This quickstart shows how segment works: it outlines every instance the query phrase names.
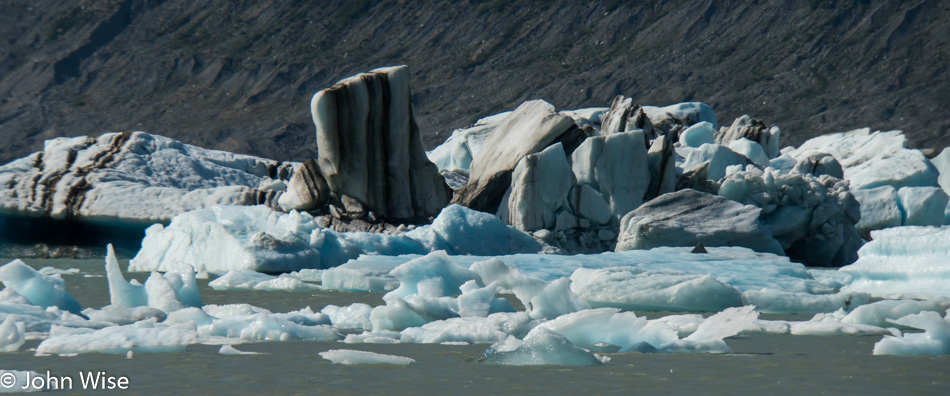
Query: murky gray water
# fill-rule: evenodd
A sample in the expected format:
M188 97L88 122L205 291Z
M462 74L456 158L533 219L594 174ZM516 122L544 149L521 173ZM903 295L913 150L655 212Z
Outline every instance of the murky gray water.
M40 341L29 341L19 352L0 354L0 368L32 371L76 378L73 391L79 390L78 372L92 370L130 378L129 393L144 394L179 392L197 393L278 394L500 394L523 393L556 394L693 394L697 393L760 394L771 392L785 394L950 394L950 356L928 357L872 356L871 351L880 336L823 336L749 335L726 340L736 353L723 355L697 354L612 354L610 364L594 367L504 367L477 363L487 345L452 346L401 344L392 345L346 344L335 342L276 342L238 345L237 349L264 354L235 356L219 355L217 346L192 345L183 353L121 355L85 354L73 357L48 356L37 357L28 349L36 347ZM204 304L247 303L280 312L310 307L316 311L328 304L345 305L356 301L380 305L380 294L329 292L285 292L215 291L199 280ZM36 269L46 266L81 269L80 274L64 275L68 291L85 307L100 307L109 303L108 288L104 277L85 277L104 273L102 260L34 259L25 261ZM358 349L413 358L417 363L407 366L362 365L357 366L334 365L317 354L330 349ZM130 274L143 282L148 274Z

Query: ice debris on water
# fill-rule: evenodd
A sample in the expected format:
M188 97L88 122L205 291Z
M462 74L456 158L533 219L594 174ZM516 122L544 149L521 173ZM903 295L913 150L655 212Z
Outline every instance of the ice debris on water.
M332 349L318 354L325 359L330 361L335 364L343 364L347 365L362 364L408 365L416 362L415 360L407 357L383 354L373 352L342 349Z

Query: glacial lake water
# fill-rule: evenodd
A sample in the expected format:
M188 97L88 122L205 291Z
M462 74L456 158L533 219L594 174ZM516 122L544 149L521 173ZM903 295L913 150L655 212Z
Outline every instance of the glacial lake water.
M604 366L589 367L532 366L528 367L493 366L479 362L488 345L345 344L340 342L273 342L236 345L242 351L262 352L256 355L218 355L219 346L191 345L182 353L120 355L86 354L70 357L33 355L39 341L29 341L17 352L0 354L0 369L29 370L74 378L73 392L80 391L78 372L104 371L111 375L129 377L129 394L203 393L260 394L534 394L898 394L950 395L950 357L872 356L872 348L881 336L804 336L751 334L726 339L734 354L609 354L611 361ZM309 306L316 312L327 304L344 305L357 302L379 305L381 294L318 291L310 292L217 291L207 287L208 280L198 280L204 304L247 303L281 313ZM63 275L68 290L84 307L100 307L110 303L102 260L48 259L24 259L37 270L46 266L81 269L79 274ZM354 349L410 357L417 362L407 366L365 365L334 365L317 354L332 349ZM808 320L810 315L788 316L762 315L766 319ZM146 273L125 274L144 282ZM653 318L663 313L637 313ZM0 258L0 265L13 260ZM121 260L122 269L127 267L127 260Z

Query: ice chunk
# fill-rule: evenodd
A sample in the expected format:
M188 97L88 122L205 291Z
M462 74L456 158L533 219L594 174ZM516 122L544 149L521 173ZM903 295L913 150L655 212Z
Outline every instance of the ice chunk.
M120 270L112 245L107 245L106 268L106 273L110 295L110 301L112 305L129 307L148 306L148 297L144 285L138 284L137 280L134 284L127 281Z
M491 214L475 211L459 205L454 204L445 207L431 225L418 228L405 235L421 242L431 250L443 250L452 255L487 255L525 253L533 253L541 251L541 245L529 235L505 224L499 219Z
M902 217L897 192L892 186L883 186L871 189L857 190L852 191L855 198L860 204L861 214L861 219L855 226L858 232L864 235L868 235L870 231L880 229L900 226L902 223Z
M899 202L903 221L902 225L937 226L941 226L945 224L944 212L950 199L943 190L937 187L905 187L898 190Z
M752 326L758 317L758 312L755 311L753 305L736 308L729 308L708 318L689 336L662 347L661 351L668 352L698 352L727 353L733 350L726 344L723 339L737 334L747 328Z
M703 121L690 126L680 133L679 142L683 145L689 147L697 148L704 144L710 144L714 143L714 138L716 130L713 124L709 122Z
M25 326L24 322L18 322L16 315L7 315L0 325L0 352L10 352L17 351L26 340L25 335Z
M80 270L76 268L63 269L51 267L47 266L49 267L44 267L37 271L45 275L53 275L60 274L58 275L76 274L80 273Z
M93 352L119 354L131 351L139 353L184 352L186 345L197 343L199 338L197 332L181 328L156 326L153 322L145 321L130 325L109 327L86 333L61 335L45 339L37 348L37 354L68 354Z
M544 329L538 329L529 334L518 347L510 351L491 352L485 363L517 366L534 365L588 366L599 365L605 363L606 359L600 357L571 343L568 339L561 335L552 331Z
M124 325L131 324L140 321L154 318L158 321L164 321L167 317L166 313L160 309L146 306L128 307L117 305L108 305L98 310L87 308L82 312L93 321Z
M445 142L434 149L426 153L428 158L442 171L462 171L468 174L472 160L478 153L486 139L491 133L512 112L508 111L480 119L472 126L467 128L454 130L451 135Z
M571 156L571 166L578 185L588 185L598 192L608 204L612 216L612 224L616 224L625 214L641 205L650 183L650 176L647 150L644 144L644 136L642 132L621 133L592 137L584 140Z
M331 341L341 339L342 335L335 329L328 325L323 324L311 325L297 323L268 312L256 312L256 313L219 317L213 321L212 325L198 327L198 331L204 336L214 336L236 338L252 341L286 341L297 340L320 341ZM207 312L207 305L205 311L215 317L212 312Z
M461 293L460 286L466 282L477 278L477 274L466 268L455 264L445 252L439 251L403 264L392 270L391 274L400 281L400 286L386 296L404 298L415 295L421 295L425 297L432 297L455 296Z
M886 336L874 346L873 354L878 355L950 355L950 316L946 315L942 318L938 312L929 311L905 316L892 322L901 325L925 330L923 333L907 333L896 336Z
M521 104L494 129L486 139L481 150L474 156L470 166L470 180L466 186L456 191L456 195L453 201L474 209L489 212L497 212L500 199L509 183L508 177L519 161L526 155L538 152L549 146L565 134L576 129L572 118L556 113L552 105L542 100L533 100Z
M662 107L652 106L641 106L653 124L661 123L667 119L676 119L686 123L686 125L691 125L701 122L706 122L710 123L713 129L718 128L716 115L712 108L706 104L701 102L683 102Z
M318 285L303 282L296 278L286 275L276 276L272 276L245 269L237 269L228 272L224 275L210 282L209 286L217 290L239 289L297 291L308 291L318 289Z
M845 316L842 320L843 323L861 324L870 325L881 327L888 327L893 326L895 320L908 315L931 311L944 315L950 305L950 299L944 298L943 299L927 300L922 301L914 300L884 300L857 307Z
M492 283L496 284L507 290L511 291L521 302L523 306L530 307L531 300L542 292L548 283L538 278L523 275L518 269L507 265L502 261L496 258L484 261L480 261L471 265L471 269L479 275L483 282Z
M561 278L549 284L538 294L531 299L528 306L531 308L529 313L532 318L539 319L552 319L562 315L587 309L590 309L590 305L579 298L575 293L570 290L571 281L570 278Z
M360 334L348 334L343 341L345 343L389 344L396 344L400 343L400 333L395 331L385 330L378 330L376 331L365 331Z
M783 249L767 229L758 222L760 209L753 206L740 204L731 200L690 189L685 189L658 197L624 216L621 225L616 250L621 251L637 249L648 249L660 246L694 246L700 242L706 247L721 246L744 246L758 251L782 254Z
M383 354L365 351L338 349L319 353L321 357L336 364L354 365L355 364L377 364L400 365L406 365L415 363L415 360L407 357Z
M401 333L401 341L408 343L430 343L463 342L471 344L490 344L503 341L514 331L520 330L519 324L527 323L529 317L525 314L506 314L502 313L486 317L473 317L453 318L428 323L420 327L405 328Z
M495 297L496 294L502 290L497 284L490 284L486 287L480 288L475 280L470 280L461 286L462 295L458 297L458 314L464 317L476 316L484 317L496 312L514 312L514 309L506 299Z
M210 315L201 309L194 307L191 307L169 313L163 323L169 325L192 323L194 324L196 328L212 324L216 318Z
M874 296L882 297L895 296L932 298L938 296L950 296L950 263L947 259L950 254L950 227L935 228L929 227L905 226L870 232L873 239L859 250L859 260L853 264L842 268L838 271L852 276L852 282L842 288L842 291L857 291L870 293Z
M742 203L756 206L762 209L759 219L769 230L792 260L798 261L810 266L837 266L849 264L857 259L856 252L863 242L853 226L860 219L860 206L850 192L846 182L826 175L818 177L808 174L778 172L768 168L763 171L748 165L744 170L733 172L726 176L719 190L720 196Z
M110 300L113 305L129 307L147 306L157 308L166 312L172 312L190 306L196 307L202 305L196 282L194 271L191 266L184 266L183 273L170 271L163 274L152 272L144 285L134 284L126 281L119 268L111 243L107 247L106 270L110 293Z
M409 260L405 255L395 263L391 260L379 256L365 257L358 260L351 260L344 265L326 270L322 273L322 281L321 285L324 289L333 290L379 292L395 290L399 285L399 281L391 275L390 271L400 264ZM384 264L381 268L371 264L380 264Z
M321 310L321 313L328 315L333 326L339 329L357 329L372 330L372 325L369 318L373 308L370 305L362 303L355 303L344 307L340 307L335 305L328 305Z
M13 260L0 268L0 280L5 287L13 289L17 293L28 299L31 304L43 307L49 307L54 306L77 315L81 314L81 308L78 302L66 291L63 279L58 275L45 275L36 271L31 267L19 260Z
M690 151L685 161L682 165L683 172L693 171L698 169L708 162L708 167L707 179L713 181L720 181L726 174L726 168L733 165L740 165L744 167L750 160L743 155L735 152L728 148L717 144L704 144L694 150Z
M949 196L950 194L950 147L945 147L938 156L932 159L932 163L939 172L938 183Z
M218 354L225 355L252 355L261 354L258 352L252 352L242 351L238 350L232 346L227 344L220 347Z
M938 171L920 151L907 149L905 138L900 131L880 132L871 132L868 127L844 133L829 134L811 138L789 154L800 160L818 153L828 153L835 157L844 170L844 176L850 183L851 189L867 189L888 185L898 189L909 186L937 186Z
M676 271L650 271L634 267L613 267L615 268L595 269L578 268L571 276L572 283L571 288L580 298L594 307L615 307L627 310L678 311L708 311L717 312L725 308L742 305L742 296L738 290L719 281L710 275L691 275Z
M832 314L818 314L812 320L806 321L798 321L788 322L789 326L789 333L793 335L881 335L890 334L890 330L881 327L864 324L845 323L841 321L843 310Z
M741 154L759 166L766 167L770 165L770 161L768 156L761 145L745 138L740 138L729 143L729 149L736 153Z
M742 295L743 304L755 306L758 311L766 313L800 313L798 314L831 312L841 309L849 310L867 303L871 295L867 293L854 292L827 294L815 294L795 292L789 292L767 289L746 291Z
M528 155L521 159L513 171L508 201L508 211L507 222L520 230L531 231L541 229L554 229L557 211L568 206L568 194L575 182L573 174L562 145L557 143L537 153Z
M651 352L655 351L678 340L676 333L661 322L652 322L637 316L632 312L622 312L615 308L601 308L584 310L561 316L557 318L540 324L531 333L542 330L551 331L564 336L571 342L582 347L588 348L600 343L605 343L618 346L620 352L628 352L632 351Z

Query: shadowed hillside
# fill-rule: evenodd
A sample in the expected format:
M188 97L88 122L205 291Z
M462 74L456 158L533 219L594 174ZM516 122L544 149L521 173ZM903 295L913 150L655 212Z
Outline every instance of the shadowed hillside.
M289 160L303 160L316 154L308 101L313 93L349 75L387 65L410 64L415 112L428 148L440 143L452 129L468 125L480 117L513 108L526 99L543 98L561 109L607 105L616 94L631 96L639 103L660 105L689 100L705 101L717 111L722 125L745 113L782 127L784 144L796 144L813 135L862 127L905 130L915 147L942 147L950 144L950 80L947 76L950 47L950 3L939 1L883 2L853 1L766 1L751 5L746 2L697 1L584 3L528 1L440 2L293 1L111 0L93 1L5 0L0 21L0 136L4 141L0 164L40 149L43 140L57 136L94 135L109 131L143 130L202 146Z

